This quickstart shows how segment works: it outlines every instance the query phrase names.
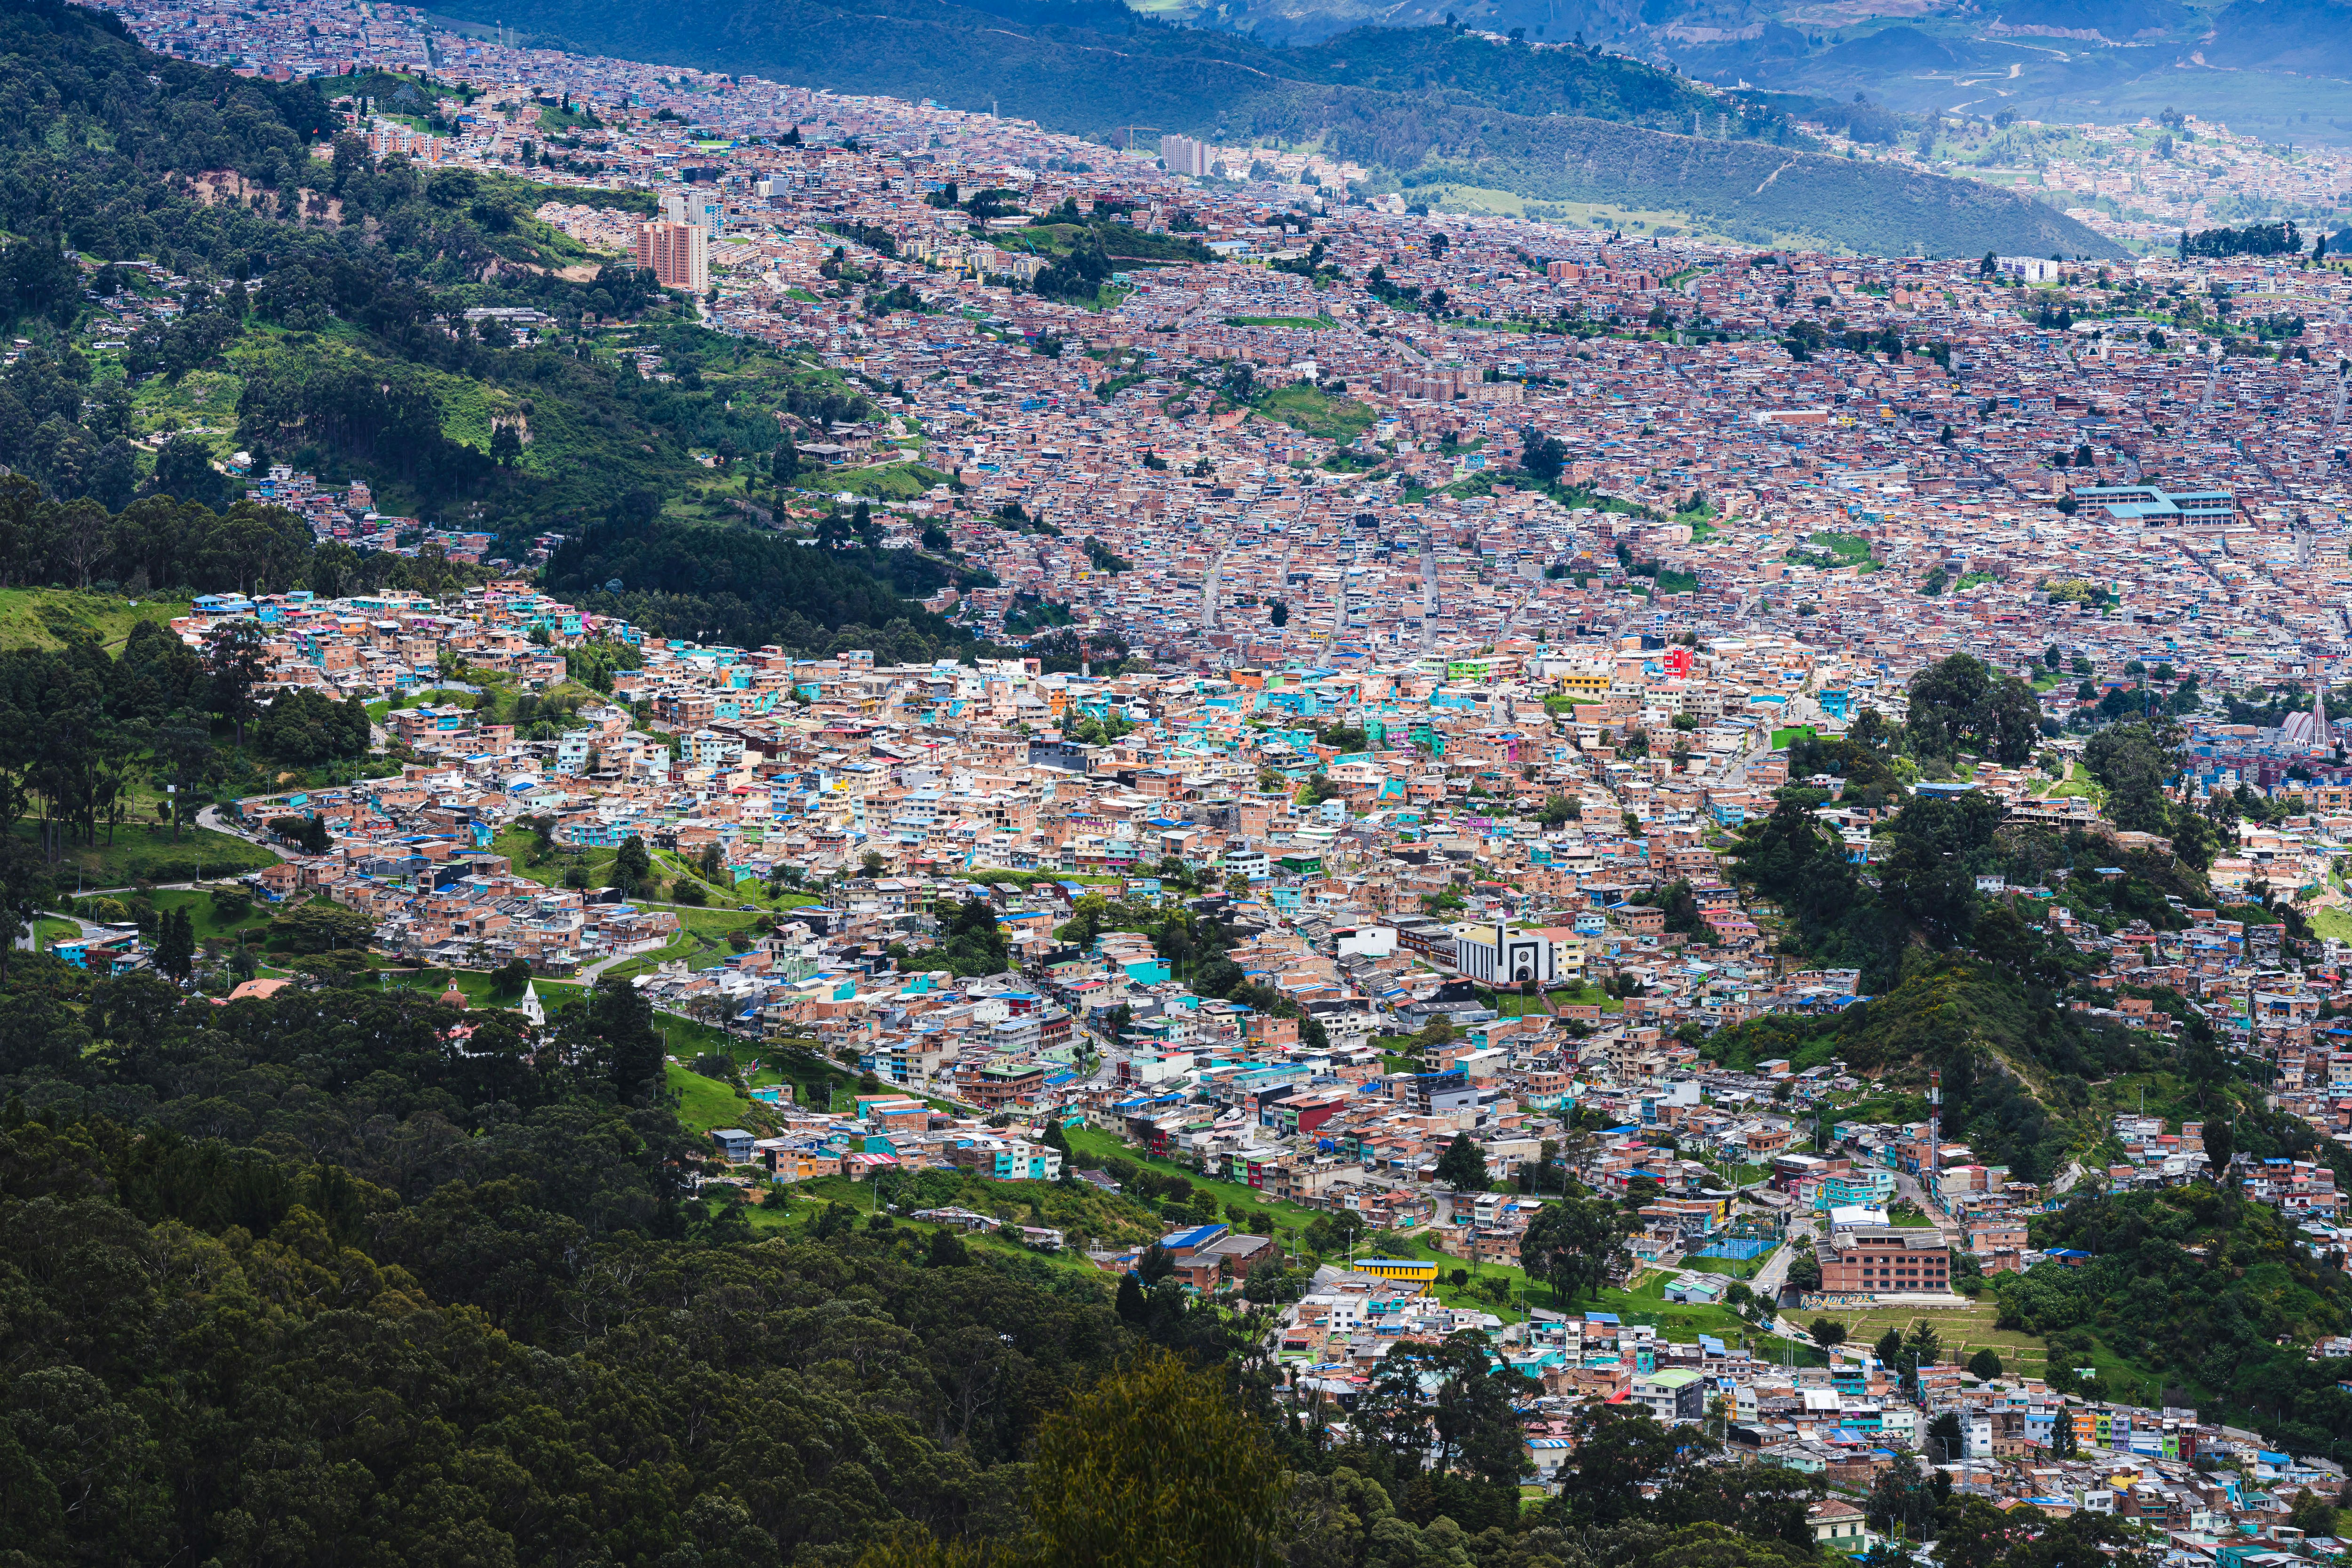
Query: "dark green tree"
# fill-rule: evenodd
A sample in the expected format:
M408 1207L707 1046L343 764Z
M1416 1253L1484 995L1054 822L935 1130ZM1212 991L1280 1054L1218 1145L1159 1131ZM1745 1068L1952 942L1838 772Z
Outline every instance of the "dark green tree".
M1563 1308L1587 1290L1598 1290L1610 1276L1618 1255L1622 1218L1611 1205L1584 1197L1572 1196L1541 1205L1522 1235L1521 1255L1528 1271L1547 1280Z
M194 947L192 918L184 909L173 908L163 912L154 958L156 969L176 980L186 980L192 973Z
M617 851L612 866L610 886L620 889L625 896L635 897L652 876L652 864L649 852L640 837L633 835L624 840Z
M1481 1146L1465 1133L1457 1133L1440 1155L1435 1170L1435 1178L1458 1191L1484 1191L1488 1180L1484 1151Z
M262 629L258 622L240 619L223 623L205 635L204 653L205 668L210 685L212 711L236 727L237 744L244 745L246 722L253 716L253 691L268 673Z

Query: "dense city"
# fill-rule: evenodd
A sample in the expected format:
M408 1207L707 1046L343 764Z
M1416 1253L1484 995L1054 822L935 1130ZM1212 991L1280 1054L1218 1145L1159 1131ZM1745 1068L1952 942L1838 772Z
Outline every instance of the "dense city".
M442 574L289 588L269 574L152 613L129 645L208 672L218 714L286 765L234 791L186 772L156 813L221 863L58 898L26 938L93 981L164 980L224 1017L326 986L418 987L453 1011L438 1055L579 1059L568 1019L631 1005L658 1032L699 1237L917 1233L927 1268L987 1256L1091 1289L1163 1344L1212 1316L1263 1367L1286 1433L1449 1484L1472 1474L1583 1525L1624 1421L1689 1429L1685 1462L1793 1478L1785 1559L1949 1560L2028 1519L2137 1564L2231 1568L2342 1558L2332 1404L2352 1395L2352 1327L2284 1302L2347 1288L2352 1160L2352 687L2341 684L2352 566L2352 283L2318 220L2352 195L2340 159L2280 160L2194 118L2042 130L2074 151L2042 172L2114 255L1871 258L1741 245L1643 217L1444 210L1318 149L1161 138L1109 147L996 115L557 52L386 4L215 13L137 0L111 8L148 49L276 83L318 78L344 121L318 153L561 187L529 220L570 246L575 282L649 273L710 340L786 366L827 397L774 410L774 450L699 450L704 503L793 548L948 563L913 602L977 652L944 656L906 629L830 650L672 636L608 584L558 590L590 520L517 539L256 447L226 399L140 433L152 466L200 441L206 479L299 520L312 552ZM700 376L608 294L604 320L485 305L451 331L624 362L646 384ZM115 365L205 288L162 258L93 300L81 352ZM500 405L479 436L500 463L527 463L535 407ZM202 198L335 226L225 171ZM2224 1253L2236 1266L2223 1327L2178 1306ZM2267 1358L2259 1395L2198 1359L2220 1342ZM1867 155L1949 161L1932 138ZM299 959L237 933L292 931Z

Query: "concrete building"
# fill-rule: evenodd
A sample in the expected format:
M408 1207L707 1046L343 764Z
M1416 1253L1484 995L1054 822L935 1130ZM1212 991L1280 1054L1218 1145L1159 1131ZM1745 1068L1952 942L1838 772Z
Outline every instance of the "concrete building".
M709 233L701 226L687 223L664 221L639 225L635 239L635 258L638 268L653 271L663 287L679 289L700 295L709 289Z
M1555 944L1540 931L1516 931L1497 922L1466 925L1456 929L1454 952L1456 967L1466 976L1490 985L1514 985L1529 979L1547 985L1555 980Z
M1948 1247L1935 1229L1881 1226L1864 1226L1833 1234L1822 1260L1823 1292L1835 1294L1942 1292L1949 1288Z
M1170 173L1196 177L1206 175L1210 171L1212 145L1181 135L1166 135L1161 138L1160 147L1161 160Z

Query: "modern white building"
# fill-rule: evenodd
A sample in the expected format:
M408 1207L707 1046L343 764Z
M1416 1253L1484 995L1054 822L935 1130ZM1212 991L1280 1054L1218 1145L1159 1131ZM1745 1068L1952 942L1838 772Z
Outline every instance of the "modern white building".
M1546 986L1556 982L1555 945L1542 931L1514 930L1499 922L1477 922L1455 928L1455 964L1461 974L1490 986L1507 987L1530 980Z

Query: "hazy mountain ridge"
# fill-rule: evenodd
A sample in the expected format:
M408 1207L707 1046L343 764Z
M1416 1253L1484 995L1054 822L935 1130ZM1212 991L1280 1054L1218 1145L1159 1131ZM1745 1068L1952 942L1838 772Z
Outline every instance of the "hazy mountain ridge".
M2195 8L2168 0L1949 0L1927 12L1890 9L1833 27L1790 0L1205 0L1158 12L1208 26L1244 29L1270 43L1311 44L1352 27L1442 25L1450 16L1487 31L1525 28L1531 38L1600 42L1720 86L1814 92L1847 99L1857 91L1909 112L2011 110L2027 118L2126 123L2168 104L2239 127L2300 140L2352 138L2352 4L2343 0L2237 0L2219 11Z
M2053 210L1984 185L1819 155L1781 106L1758 96L1711 92L1664 68L1590 49L1530 47L1441 28L1352 30L1309 47L1277 50L1235 32L1156 25L1137 17L1123 32L1105 27L1103 9L1001 4L985 10L933 0L883 0L767 8L728 0L694 0L661 10L620 12L599 0L520 0L504 13L543 43L613 56L740 72L844 91L988 106L1064 131L1148 141L1164 132L1322 144L1410 184L1471 184L1543 201L1604 202L1624 209L1680 211L1759 244L1801 235L1849 249L2116 254L2110 243Z

